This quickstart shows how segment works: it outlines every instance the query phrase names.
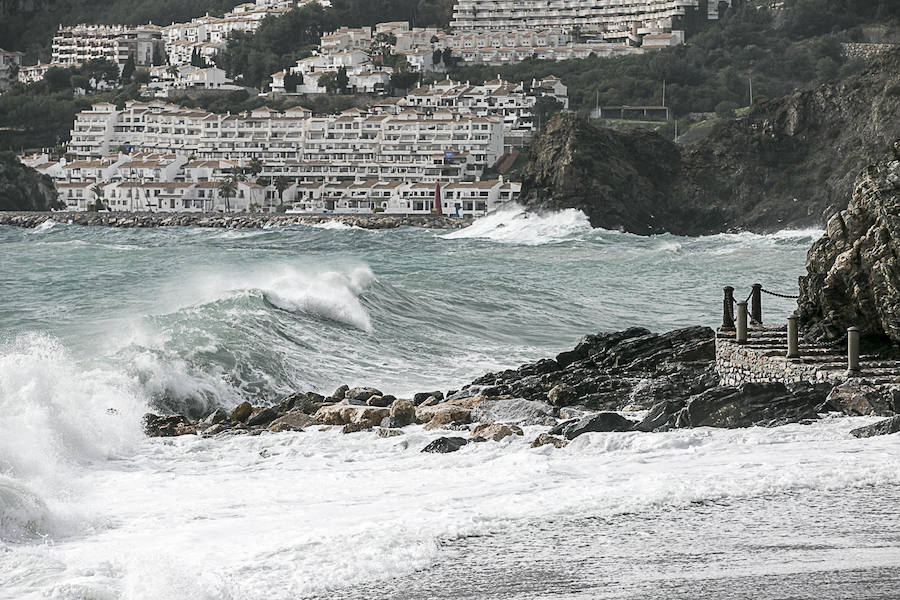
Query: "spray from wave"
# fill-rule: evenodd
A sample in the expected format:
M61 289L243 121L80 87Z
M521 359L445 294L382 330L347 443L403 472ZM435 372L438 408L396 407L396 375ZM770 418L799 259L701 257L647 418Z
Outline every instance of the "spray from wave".
M587 216L579 210L573 209L542 213L534 213L517 204L509 204L477 220L469 227L440 236L445 239L459 239L474 238L487 239L500 242L528 245L553 244L577 238L593 231Z
M58 341L46 335L25 334L0 346L0 456L0 540L16 541L65 528L59 516L51 514L52 500L63 498L78 484L78 471L91 463L126 455L142 437L140 418L146 407L139 397L133 381L112 370L84 370L65 350Z

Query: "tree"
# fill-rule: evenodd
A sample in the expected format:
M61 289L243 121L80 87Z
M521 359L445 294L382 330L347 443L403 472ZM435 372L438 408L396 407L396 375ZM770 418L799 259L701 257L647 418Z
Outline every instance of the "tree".
M235 195L237 188L237 182L234 176L230 176L219 183L218 188L220 195L224 198L225 208L225 212L230 212L229 198Z
M283 200L284 192L293 184L287 177L283 176L279 176L275 178L274 185L279 196L279 206L283 206Z
M334 94L338 93L339 87L337 80L337 72L328 72L321 75L318 80L318 87L321 87L325 89L326 93L330 94Z
M263 164L258 158L254 158L249 161L248 166L249 171L254 177L259 175L263 168Z
M290 93L296 93L297 87L303 85L304 81L303 77L301 73L289 73L291 72L285 74L284 79L284 86L285 92Z
M106 208L103 201L104 190L103 187L98 184L96 184L90 188L94 196L94 204L95 210L102 210Z
M729 100L723 100L716 105L715 110L716 115L720 118L726 119L734 117L734 111L739 107L737 103Z
M542 128L552 117L563 109L563 104L553 96L549 96L541 95L536 101L533 111L534 120L537 127Z
M154 44L151 62L152 66L160 66L168 63L168 58L166 53L164 49L158 44Z
M50 67L45 74L44 79L50 92L59 92L71 88L72 82L72 70L58 67Z
M121 74L121 81L124 83L130 82L133 75L136 67L135 60L133 56L129 54L127 59L123 66Z

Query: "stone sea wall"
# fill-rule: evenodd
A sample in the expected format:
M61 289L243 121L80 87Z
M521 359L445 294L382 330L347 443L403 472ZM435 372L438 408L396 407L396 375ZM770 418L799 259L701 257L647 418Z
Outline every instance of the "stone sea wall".
M851 59L855 58L870 59L880 54L897 48L899 44L885 43L842 43L843 52L846 57Z
M786 334L783 329L770 329L751 333L746 344L736 344L734 332L716 331L716 370L720 378L720 384L726 386L739 386L745 383L780 383L787 384L804 382L813 383L838 383L844 379L846 366L841 356L821 352L811 353L807 349L807 356L797 359L786 359Z
M378 214L352 215L323 214L317 215L237 213L228 214L206 213L91 212L0 212L0 225L5 225L34 228L49 220L65 223L94 226L105 226L129 228L140 227L192 226L237 229L295 225L299 224L312 225L335 222L349 226L367 229L390 229L405 226L439 229L459 229L470 225L472 220L468 218L455 218L437 215L415 215L411 216Z

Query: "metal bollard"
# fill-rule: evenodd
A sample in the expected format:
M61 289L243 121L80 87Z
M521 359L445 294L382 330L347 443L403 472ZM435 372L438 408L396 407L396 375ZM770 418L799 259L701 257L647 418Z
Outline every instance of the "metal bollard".
M735 326L733 312L734 298L733 296L734 288L730 286L725 286L724 288L723 312L723 316L721 330L734 330Z
M740 344L746 343L748 338L747 307L747 301L741 301L737 303L736 342Z
M790 359L800 358L798 338L798 317L796 314L792 314L787 317L787 352L786 357Z
M763 323L762 317L761 296L762 285L758 283L752 285L751 298L751 310L750 312L751 322L757 324L762 325Z
M850 377L860 375L859 357L860 351L860 331L856 326L848 328L847 333L848 365L847 376Z

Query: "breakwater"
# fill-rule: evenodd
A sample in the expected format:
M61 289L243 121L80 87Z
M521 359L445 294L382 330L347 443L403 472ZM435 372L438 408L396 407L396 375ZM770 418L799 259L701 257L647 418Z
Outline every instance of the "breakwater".
M0 212L0 225L34 228L48 221L91 226L103 226L127 228L148 228L178 226L206 227L232 229L258 229L267 227L295 225L316 225L331 222L366 229L391 229L406 226L436 229L461 229L471 224L472 220L468 218L455 218L439 215L321 214L199 213L102 212Z

